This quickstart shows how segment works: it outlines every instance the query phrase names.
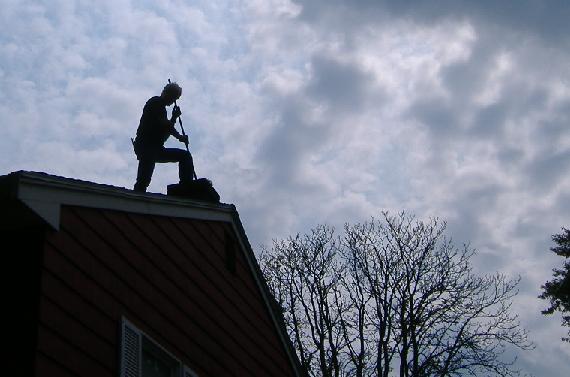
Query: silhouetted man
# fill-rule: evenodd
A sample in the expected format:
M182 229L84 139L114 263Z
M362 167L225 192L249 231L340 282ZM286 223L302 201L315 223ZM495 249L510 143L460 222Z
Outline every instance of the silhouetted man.
M154 169L156 163L173 162L179 162L179 175L180 183L187 183L193 180L194 170L192 156L187 150L172 148L165 148L164 144L170 135L188 145L188 136L180 135L175 128L175 123L181 112L178 106L173 107L171 120L167 116L166 107L172 105L182 94L182 88L177 83L169 83L163 89L161 95L150 98L145 104L134 143L135 152L139 161L136 182L133 190L140 192L145 192L151 180Z

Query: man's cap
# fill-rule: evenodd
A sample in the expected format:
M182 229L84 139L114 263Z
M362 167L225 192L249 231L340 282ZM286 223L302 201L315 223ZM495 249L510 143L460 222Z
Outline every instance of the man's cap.
M182 88L175 82L171 82L167 84L166 84L164 88L163 89L163 93L171 94L178 98L179 97L181 96L182 92Z

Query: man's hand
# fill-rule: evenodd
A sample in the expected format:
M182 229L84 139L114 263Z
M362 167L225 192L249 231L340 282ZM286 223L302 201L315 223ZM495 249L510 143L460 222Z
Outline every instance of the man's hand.
M189 140L187 135L180 135L178 138L179 141L182 142L187 145L189 144Z
M172 119L176 119L177 118L181 115L181 111L179 107L175 105L172 112Z

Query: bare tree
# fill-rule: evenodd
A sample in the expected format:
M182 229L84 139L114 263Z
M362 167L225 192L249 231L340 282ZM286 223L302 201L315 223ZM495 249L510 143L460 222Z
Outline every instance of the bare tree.
M337 377L343 375L344 363L341 359L341 350L345 347L340 316L344 309L338 298L342 268L337 257L338 246L332 228L321 226L314 229L309 235L292 237L281 241L275 241L271 252L263 251L261 259L264 275L278 302L284 310L285 323L304 369L311 376Z
M474 253L467 245L459 248L444 236L446 224L435 219L424 222L404 213L393 216L383 212L381 219L354 225L345 225L343 237L335 237L333 228L319 226L309 234L274 242L272 250L264 250L260 262L269 285L283 309L288 330L304 367L310 376L451 376L484 374L502 376L515 375L514 360L505 360L503 353L511 346L526 349L533 347L510 309L518 282L496 273L477 277L469 263Z
M367 375L388 376L395 352L394 331L392 309L395 298L395 284L398 280L399 269L398 261L393 259L386 253L387 249L381 247L382 240L377 238L379 234L376 230L376 223L373 221L362 224L358 224L353 226L345 225L345 234L343 240L343 255L353 278L353 283L358 286L358 290L365 299L361 301L367 305L363 311L365 324L360 326L368 330L361 335L360 343L365 346L368 357L368 364L363 368ZM353 290L353 286L346 289Z

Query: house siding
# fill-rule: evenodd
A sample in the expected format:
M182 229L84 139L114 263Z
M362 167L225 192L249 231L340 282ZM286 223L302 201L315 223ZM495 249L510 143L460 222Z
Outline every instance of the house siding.
M230 223L176 218L70 206L62 206L60 230L48 233L45 239L41 290L36 365L36 376L74 375L89 376L117 376L119 368L119 324L123 315L202 377L209 376L292 376L293 369L241 248L236 243L235 270L227 269L226 243L237 239Z
M44 243L45 228L39 225L18 227L17 220L11 224L11 230L0 229L0 237L2 241L0 248L2 258L3 274L5 283L2 304L2 313L4 317L4 324L8 325L12 331L4 331L3 336L9 346L5 358L9 360L13 358L23 359L18 373L24 376L33 375L38 336L38 326L43 258L42 248ZM5 210L5 204L0 200L0 209Z

